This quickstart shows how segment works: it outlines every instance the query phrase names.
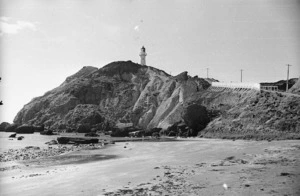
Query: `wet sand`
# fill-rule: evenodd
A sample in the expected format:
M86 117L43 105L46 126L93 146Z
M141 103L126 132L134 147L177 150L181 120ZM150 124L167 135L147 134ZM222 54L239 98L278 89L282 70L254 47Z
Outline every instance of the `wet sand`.
M76 151L53 158L20 162L8 162L4 164L17 167L0 172L0 195L90 195L223 195L300 195L300 141L258 141L199 139L190 139L179 142L122 142L109 145L102 149Z

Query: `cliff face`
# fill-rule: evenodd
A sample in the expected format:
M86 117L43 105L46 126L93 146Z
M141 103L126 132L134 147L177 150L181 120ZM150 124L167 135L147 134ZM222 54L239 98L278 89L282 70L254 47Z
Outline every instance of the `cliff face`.
M192 78L185 72L177 76L173 77L160 70L151 67L138 65L130 61L125 62L114 62L107 65L100 69L93 67L85 67L75 74L69 77L58 87L44 94L43 96L35 98L29 103L24 106L14 119L14 123L19 124L24 124L39 125L43 124L51 129L75 129L84 124L87 124L92 127L102 127L118 123L133 123L133 125L146 129L157 127L166 128L182 119L183 104L190 94L204 89L208 88L209 84L206 80L197 78Z
M75 74L67 78L59 87L47 92L43 96L35 98L20 111L15 118L14 123L19 124L40 125L44 124L46 128L57 130L101 130L109 130L116 124L121 127L125 125L132 125L143 129L160 128L166 129L171 126L170 132L189 132L191 136L198 134L207 137L230 138L258 138L262 139L273 138L283 139L290 138L300 138L300 100L299 95L292 95L299 92L299 81L288 91L292 93L264 92L250 91L245 92L229 91L225 90L217 92L209 89L212 79L207 80L196 77L192 78L185 72L173 77L158 69L129 62L122 61L109 64L100 69L93 67L85 67Z

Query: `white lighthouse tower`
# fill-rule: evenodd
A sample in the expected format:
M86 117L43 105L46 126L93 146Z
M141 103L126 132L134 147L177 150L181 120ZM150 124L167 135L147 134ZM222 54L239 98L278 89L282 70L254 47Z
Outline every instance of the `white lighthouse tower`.
M140 64L142 65L146 65L146 57L147 55L145 47L143 46L141 49L140 56L141 60Z

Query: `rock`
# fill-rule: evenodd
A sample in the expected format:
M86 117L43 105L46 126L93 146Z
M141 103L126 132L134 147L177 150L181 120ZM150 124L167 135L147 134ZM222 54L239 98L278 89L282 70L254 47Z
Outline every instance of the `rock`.
M70 140L70 138L66 137L58 137L57 140L59 144L68 144Z
M67 137L58 137L57 140L59 144L66 144L70 143L79 144L85 144L98 143L99 141L99 139L93 139L83 138Z
M19 134L21 133L24 134L30 134L34 133L35 129L34 126L28 125L22 125L18 127L17 127L15 131Z
M42 135L54 135L53 131L51 130L46 130L39 133Z
M206 80L198 78L192 78L185 72L176 78L169 75L163 71L152 67L144 66L128 61L121 61L111 63L99 69L92 67L85 67L75 74L67 78L61 85L54 89L47 92L42 96L35 98L27 104L18 113L14 120L15 123L22 124L43 124L48 128L54 130L76 130L80 132L86 133L90 132L92 128L96 127L100 131L109 131L117 122L124 121L144 129L150 129L154 127L167 128L169 125L181 120L182 102L187 98L189 93L195 92L200 89L205 89L210 84Z
M184 72L183 72L174 77L176 80L180 81L184 81L188 80L188 72L186 71Z
M168 133L184 136L196 136L198 131L202 137L214 137L232 139L264 139L268 138L295 139L300 137L299 131L300 127L300 102L297 96L289 94L259 92L215 91L209 88L214 79L209 78L205 79L191 76L184 72L174 77L169 75L163 71L149 66L144 66L128 61L121 61L111 63L99 69L94 67L85 67L73 75L69 77L59 86L39 97L33 99L20 110L14 120L14 124L43 125L50 129L62 131L66 130L87 133L93 130L108 132L112 130L112 135L116 135L126 137L131 130L114 128L117 123L129 124L144 130L150 130L154 128L161 128L165 130L179 122L186 124L179 127L174 126ZM290 93L298 93L298 82L290 89ZM9 125L5 130L14 131L14 125ZM278 81L281 90L284 86L284 82ZM290 87L298 79L292 79Z
M15 132L16 128L20 125L16 124L9 124L11 125L7 125L5 129L5 132Z
M51 140L51 141L44 143L50 145L55 145L59 143L55 140Z
M7 122L2 122L0 125L0 132L4 132L6 128L7 127L11 124Z
M24 139L24 136L21 136L17 137L17 140L21 140Z
M164 131L163 132L164 135L172 136L176 136L185 137L192 135L190 134L190 130L189 128L184 122L180 121L175 123L172 126L168 127L168 129Z
M152 137L157 138L161 137L160 136L158 132L154 132L152 135Z
M17 134L15 133L13 134L12 134L8 137L11 138L15 138Z
M93 132L89 132L91 133L86 133L85 136L88 137L97 137L101 136Z
M43 132L44 130L44 125L40 125L42 126L34 126L35 132Z
M31 149L36 150L40 150L40 147L34 146L26 146L25 149Z
M76 131L76 132L81 133L89 133L91 131L91 127L88 125L86 124L82 125L84 124L80 124Z
M114 127L116 128L113 128L111 135L113 137L129 137L130 135L130 133L140 131L140 129L136 127L130 127L120 128Z

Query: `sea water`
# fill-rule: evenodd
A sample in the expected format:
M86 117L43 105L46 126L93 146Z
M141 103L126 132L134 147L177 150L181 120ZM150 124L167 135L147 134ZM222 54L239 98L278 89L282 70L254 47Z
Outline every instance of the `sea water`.
M50 135L52 136L46 135L40 135L40 133L28 134L17 134L17 136L16 138L10 138L8 137L14 132L0 132L0 153L8 150L9 149L16 149L23 148L27 146L33 146L46 147L49 145L45 144L45 143L57 138L57 135ZM21 136L25 137L21 140L17 140L17 138L17 137Z

